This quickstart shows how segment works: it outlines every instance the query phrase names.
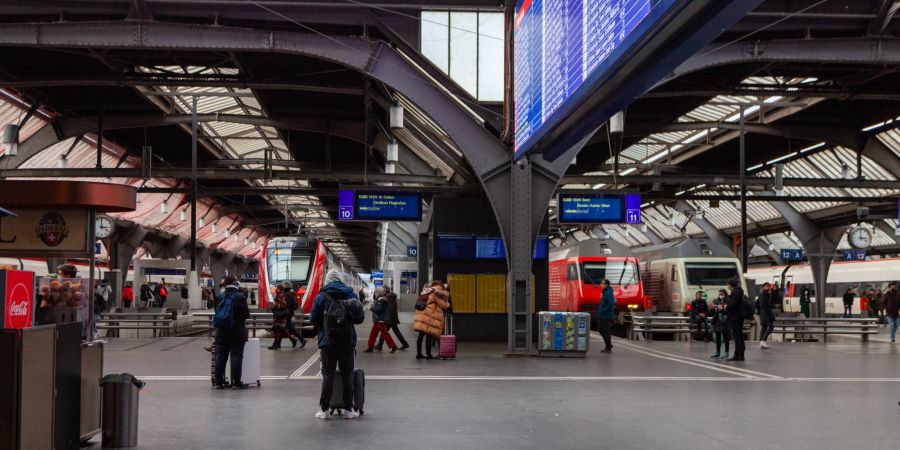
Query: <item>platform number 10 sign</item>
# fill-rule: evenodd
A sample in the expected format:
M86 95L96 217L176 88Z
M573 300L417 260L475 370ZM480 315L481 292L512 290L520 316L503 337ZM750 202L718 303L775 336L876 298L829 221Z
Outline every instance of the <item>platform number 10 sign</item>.
M407 256L410 257L417 257L417 247L415 246L408 246L407 249Z

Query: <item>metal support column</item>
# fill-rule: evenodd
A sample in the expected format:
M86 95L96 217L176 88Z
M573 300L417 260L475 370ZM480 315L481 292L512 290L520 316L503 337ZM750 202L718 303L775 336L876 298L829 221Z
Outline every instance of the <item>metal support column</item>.
M740 200L741 228L740 235L741 263L742 271L746 273L748 265L748 257L749 251L746 240L747 234L747 220L746 197L747 193L746 178L746 167L745 122L744 114L745 110L741 106L739 116L739 134L740 194Z
M532 297L531 281L533 246L534 239L532 229L532 165L528 158L524 158L511 166L511 197L510 202L511 234L508 238L509 247L509 272L507 278L508 306L508 353L531 353L533 348L532 335Z
M191 196L190 200L191 204L191 224L190 233L191 263L190 267L194 281L196 280L197 264L197 249L196 245L197 241L197 203L198 191L197 180L198 176L197 169L197 152L198 132L197 109L197 96L192 96L192 112L191 131Z

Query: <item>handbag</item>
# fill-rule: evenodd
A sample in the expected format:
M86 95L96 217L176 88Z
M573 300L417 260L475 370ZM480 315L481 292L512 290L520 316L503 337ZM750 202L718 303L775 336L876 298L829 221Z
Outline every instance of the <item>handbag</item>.
M426 295L420 295L417 299L414 308L418 311L422 311L426 309L428 296Z

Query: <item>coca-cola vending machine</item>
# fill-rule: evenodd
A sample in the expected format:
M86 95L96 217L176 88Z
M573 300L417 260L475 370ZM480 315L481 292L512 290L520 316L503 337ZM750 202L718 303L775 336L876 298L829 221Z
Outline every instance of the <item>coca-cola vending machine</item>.
M0 315L3 319L3 328L16 329L30 328L34 325L35 297L34 273L29 271L11 270L0 270L0 292L3 296L3 300L0 304Z

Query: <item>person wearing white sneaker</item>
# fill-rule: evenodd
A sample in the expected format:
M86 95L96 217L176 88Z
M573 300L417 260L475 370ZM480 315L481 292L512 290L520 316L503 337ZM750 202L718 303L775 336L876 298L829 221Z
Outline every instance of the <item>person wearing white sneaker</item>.
M315 418L324 420L329 418L329 414L328 411L318 410L315 415Z
M351 410L344 410L343 413L343 418L346 419L355 419L359 417L360 416L359 412L358 412Z
M772 308L772 304L773 294L769 283L764 283L762 289L757 298L755 305L759 319L761 332L759 345L761 349L769 349L770 347L767 343L768 338L774 329L774 314Z

